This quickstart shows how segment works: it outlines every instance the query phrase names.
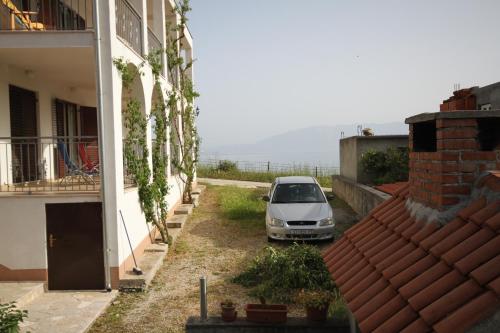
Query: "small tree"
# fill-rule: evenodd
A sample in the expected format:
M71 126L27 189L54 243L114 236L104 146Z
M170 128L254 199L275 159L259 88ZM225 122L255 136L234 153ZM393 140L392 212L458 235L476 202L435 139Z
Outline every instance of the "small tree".
M193 60L185 61L181 54L182 44L185 37L187 18L187 14L191 9L189 4L189 0L182 0L181 4L176 6L174 10L179 16L179 22L175 25L167 25L166 49L167 59L167 64L169 75L172 78L173 88L169 95L168 105L169 111L169 121L171 128L171 135L176 137L173 140L179 144L179 149L170 152L171 161L174 166L180 173L180 177L184 184L183 199L183 203L192 203L192 185L196 172L196 165L198 161L200 140L195 123L196 118L198 114L194 107L194 101L199 95L194 89L193 83L188 74L193 64Z
M409 164L409 158L408 149L399 149L391 147L385 151L379 151L371 150L364 153L361 159L361 164L366 173L372 177L372 181L376 184L389 183L408 180Z

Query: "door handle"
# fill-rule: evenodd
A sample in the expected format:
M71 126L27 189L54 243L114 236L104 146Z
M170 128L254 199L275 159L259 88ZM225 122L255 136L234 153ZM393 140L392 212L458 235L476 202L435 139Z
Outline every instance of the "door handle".
M53 234L50 234L49 237L49 247L52 248L54 247L54 241L58 240L55 238L54 238Z

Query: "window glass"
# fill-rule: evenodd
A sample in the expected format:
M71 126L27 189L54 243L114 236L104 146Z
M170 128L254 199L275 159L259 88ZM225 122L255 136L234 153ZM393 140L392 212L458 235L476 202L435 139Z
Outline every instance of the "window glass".
M321 190L317 184L300 183L298 184L278 184L273 195L272 203L322 203L326 201Z

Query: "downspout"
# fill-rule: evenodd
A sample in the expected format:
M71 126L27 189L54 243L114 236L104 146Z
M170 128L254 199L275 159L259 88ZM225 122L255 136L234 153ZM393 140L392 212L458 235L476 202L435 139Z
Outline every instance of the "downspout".
M103 112L102 83L101 45L100 44L101 39L100 30L100 22L99 18L100 16L98 0L93 0L93 13L95 25L95 42L96 74L96 85L98 114L98 136L99 158L99 165L101 181L100 195L102 202L102 218L104 259L105 281L106 290L111 291L111 284L109 258L108 240L108 236L106 218L105 189L105 177L104 154L105 146L103 140L103 129L104 125Z

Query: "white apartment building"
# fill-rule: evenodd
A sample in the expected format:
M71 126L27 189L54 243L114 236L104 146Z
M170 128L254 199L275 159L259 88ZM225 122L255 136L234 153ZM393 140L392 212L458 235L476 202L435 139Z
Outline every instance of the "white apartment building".
M152 226L147 225L139 203L137 190L124 168L122 110L126 98L120 74L113 64L113 59L120 58L139 68L148 52L164 46L167 22L175 23L180 19L174 11L175 0L0 0L0 281L45 281L49 290L65 290L118 288L120 278L133 266L130 245L119 213L124 217L135 256L140 256L147 245L151 243ZM143 75L138 76L132 86L132 94L139 99L144 113L150 114L153 99L165 98L172 88L166 69L167 58L163 52L163 76L159 79L163 96L156 96L153 77L148 64L141 68ZM183 185L169 164L167 171L171 188L168 200L170 210L180 202ZM193 58L192 38L187 28L181 44L183 53L188 60ZM101 70L101 100L97 83L99 63ZM147 134L149 146L154 134L150 123ZM166 154L177 146L170 144L166 148ZM97 24L100 32L100 40L95 39ZM100 47L100 57L96 56L96 45Z

